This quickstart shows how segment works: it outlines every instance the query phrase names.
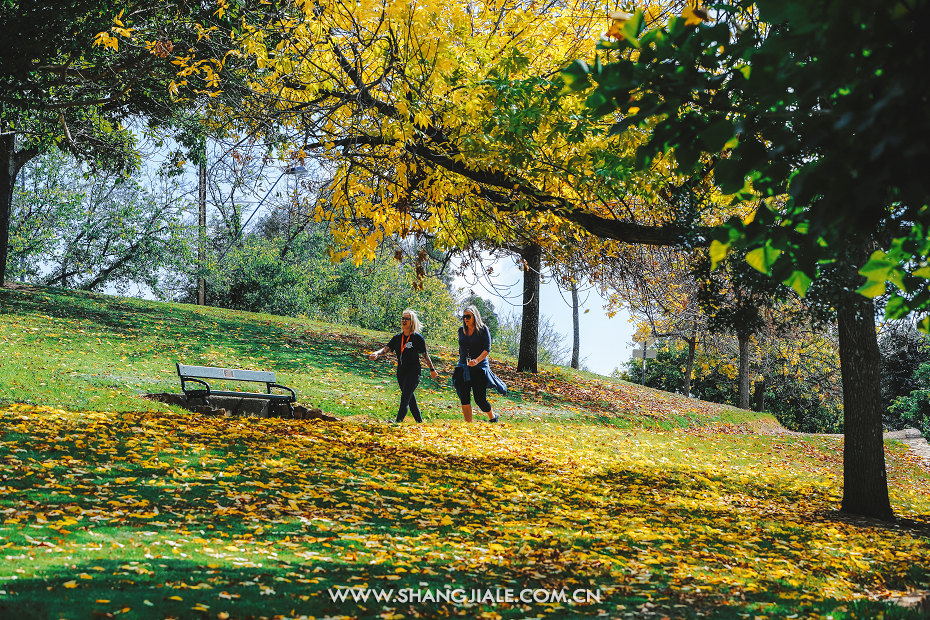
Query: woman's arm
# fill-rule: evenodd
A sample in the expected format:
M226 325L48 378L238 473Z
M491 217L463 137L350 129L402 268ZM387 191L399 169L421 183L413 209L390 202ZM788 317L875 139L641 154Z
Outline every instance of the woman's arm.
M474 366L479 363L486 359L489 354L489 350L485 350L479 355L473 359L468 362L470 366Z
M375 360L378 358L379 354L390 351L390 349L387 345L369 354L369 360Z
M438 374L433 364L428 351L424 351L422 354L423 359L425 360L426 364L430 371L431 377L434 379L438 378Z

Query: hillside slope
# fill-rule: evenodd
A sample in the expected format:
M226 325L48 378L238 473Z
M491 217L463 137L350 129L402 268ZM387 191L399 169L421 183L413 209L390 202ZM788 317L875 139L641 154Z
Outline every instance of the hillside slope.
M370 363L366 353L385 344L391 334L283 317L60 290L28 288L24 290L0 290L1 354L9 361L0 372L0 402L30 402L78 410L89 409L123 411L154 407L138 397L147 393L180 392L174 363L276 371L278 381L297 390L300 402L342 417L364 415L382 420L397 411L391 356ZM512 359L494 359L495 372L509 385L511 395L496 402L505 416L530 419L541 415L620 426L654 427L699 426L722 423L745 423L772 418L559 367L548 367L536 376L517 372ZM438 384L425 376L417 395L431 419L460 419L460 412L449 379L458 351L431 341L430 346L442 376Z
M844 518L839 512L842 438L764 434L770 418L558 369L524 377L499 360L495 367L514 389L511 397L495 401L504 423L465 425L448 382L420 384L429 423L394 427L379 422L392 412L397 398L392 366L364 358L386 335L292 319L50 290L0 291L0 548L0 617L33 618L260 618L565 617L668 618L918 617L887 602L890 598L930 587L930 474L897 442L887 442L890 490L900 523L892 525ZM301 400L342 417L337 423L202 416L140 398L146 393L178 390L173 362L275 370L281 382L296 388ZM390 601L360 600L370 588L392 592ZM434 600L446 587L464 592L465 600ZM447 380L454 352L438 350ZM529 593L529 600L506 601L506 590Z

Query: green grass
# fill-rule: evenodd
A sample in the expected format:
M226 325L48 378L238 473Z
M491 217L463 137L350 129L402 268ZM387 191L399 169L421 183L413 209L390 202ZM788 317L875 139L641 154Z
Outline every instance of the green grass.
M380 617L849 618L909 618L918 616L882 601L889 595L930 587L930 478L896 441L888 444L889 480L895 511L905 519L894 525L844 518L838 511L842 442L838 438L758 434L771 418L552 367L537 376L518 376L507 359L494 362L514 391L493 401L505 420L502 425L464 425L451 386L425 379L417 393L430 422L391 427L377 421L393 415L398 394L390 364L365 358L387 335L300 320L51 290L28 292L0 290L0 400L19 405L0 407L0 618L167 618ZM297 389L300 401L344 418L340 423L205 417L140 398L143 393L179 391L174 362L274 370L280 382ZM602 601L589 604L389 603L333 601L327 590L350 587L440 589L447 585L468 591L481 588L601 590ZM436 347L441 367L451 370L453 352Z

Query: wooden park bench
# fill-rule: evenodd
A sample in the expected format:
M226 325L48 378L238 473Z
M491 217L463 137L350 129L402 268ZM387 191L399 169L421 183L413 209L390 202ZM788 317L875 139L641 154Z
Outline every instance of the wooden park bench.
M242 399L263 399L269 401L269 415L271 411L271 404L287 404L290 417L294 417L294 410L293 405L296 401L296 394L294 390L286 386L280 385L275 382L275 373L268 371L258 371L197 366L190 366L177 363L177 369L181 382L181 388L188 401L192 399L202 399L205 405L210 405L209 400L210 396L227 397ZM266 385L266 393L216 390L212 389L206 379L262 383ZM193 383L198 384L204 389L189 389L185 383ZM272 393L272 388L287 390L288 394Z

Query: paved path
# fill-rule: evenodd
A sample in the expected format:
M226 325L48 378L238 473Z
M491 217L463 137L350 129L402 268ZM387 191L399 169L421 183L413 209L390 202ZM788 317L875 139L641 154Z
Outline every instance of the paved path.
M883 434L883 439L894 439L909 446L911 452L922 458L927 465L930 466L930 445L928 442L917 429L905 429L900 431L895 431Z
M911 452L922 459L925 465L930 469L930 444L918 429L910 428L902 430L883 433L883 439L894 439L909 446ZM843 434L828 434L806 433L791 431L779 425L762 424L756 427L756 431L762 434L785 435L811 435L831 437L842 439Z

